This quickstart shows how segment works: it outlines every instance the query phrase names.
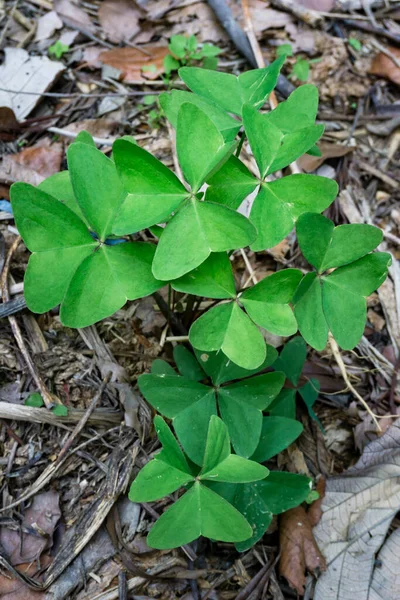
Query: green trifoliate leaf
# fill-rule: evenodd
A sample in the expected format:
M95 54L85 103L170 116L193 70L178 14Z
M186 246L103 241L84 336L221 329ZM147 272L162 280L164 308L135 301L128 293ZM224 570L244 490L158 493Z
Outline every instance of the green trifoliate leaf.
M244 199L252 193L256 189L258 182L239 159L233 155L229 159L207 182L209 186L206 191L206 201L215 202L227 206L232 209L237 210Z
M191 460L197 464L201 465L203 460L208 429L211 416L217 413L215 394L212 388L176 375L162 375L146 374L139 377L139 388L145 398L155 409L168 418L172 418L175 431L185 451Z
M282 144L278 152L269 169L267 174L273 173L286 167L295 161L309 150L323 134L324 130L324 125L313 125L287 134L283 137Z
M253 203L251 211L251 219L258 231L258 236L251 246L253 251L258 251L275 246L291 232L298 218L304 213L321 212L327 208L336 197L338 189L336 182L322 176L303 174L295 174L267 183L263 183Z
M37 187L58 200L64 204L78 216L83 221L87 224L87 222L79 205L74 194L69 173L68 171L62 171L52 175L39 184Z
M117 140L113 147L113 155L117 169L125 188L128 193L116 216L113 226L113 233L117 235L124 235L139 231L152 225L163 222L179 205L188 195L187 190L173 173L158 160L145 150L127 140Z
M226 382L251 376L265 369L274 363L278 355L276 349L269 345L266 345L266 357L262 364L255 369L251 370L244 369L233 362L220 350L216 352L207 352L195 350L196 355L199 362L204 370L211 379L214 385L219 385Z
M260 463L265 462L281 452L297 439L303 431L303 426L299 421L279 416L269 416L263 418L262 425L261 436L255 452L252 454L251 459Z
M192 345L200 351L215 351L221 349L228 358L244 369L255 369L264 362L266 355L265 343L262 335L256 326L239 307L235 302L216 306L197 319L190 329L189 336Z
M229 157L233 152L236 146L235 142L225 142L224 138L212 121L203 111L193 104L184 103L179 111L177 120L176 137L177 154L185 179L190 185L193 193L197 192L202 185Z
M247 246L256 238L256 230L250 221L240 214L226 207L216 204L192 199L186 203L170 221L160 239L153 264L153 272L155 277L164 280L172 280L182 276L196 268L207 259L211 252L221 252Z
M61 307L60 316L64 325L71 327L85 327L98 321L116 312L129 300L133 300L151 294L162 286L162 282L156 280L152 274L151 269L152 260L154 255L154 246L145 243L135 242L133 243L124 243L113 246L102 245L83 260L73 275Z
M266 68L248 71L237 77L233 75L215 71L199 68L184 67L179 70L179 74L188 87L196 94L210 101L228 112L241 115L243 104L247 102L258 108L264 103L275 86L285 57L281 57Z
M212 469L206 472L201 472L199 476L199 480L208 481L206 480L232 483L244 483L251 482L263 479L269 474L269 470L265 467L255 462L234 454L230 454L228 457Z
M197 481L194 486L163 514L150 531L147 541L150 547L161 549L173 548L190 542L202 535L217 540L228 542L236 541L244 539L251 534L251 528L242 514L225 500Z
M89 144L76 142L70 145L67 154L70 175L73 191L79 205L89 224L100 240L104 241L111 232L114 218L126 194L114 163L99 150Z
M254 322L268 331L277 335L281 335L288 336L294 334L297 330L297 323L289 304L292 301L294 293L302 277L302 273L296 269L285 269L267 277L254 286L246 290L240 297L240 301Z
M321 273L330 268L346 265L364 256L377 247L384 237L380 229L371 225L359 224L342 225L335 227L329 219L321 215L306 213L299 218L296 229L299 245L306 259Z
M245 104L243 108L243 120L245 131L258 167L261 179L264 179L279 151L283 137L282 133L251 105Z
M173 353L174 359L178 369L181 375L190 380L195 381L200 381L204 379L206 375L201 367L194 354L184 346L179 345L174 348Z
M236 298L235 284L230 260L226 253L212 253L199 267L180 278L171 282L173 289L182 292L217 299Z
M318 88L310 83L299 87L293 92L286 101L279 103L277 107L266 115L266 119L285 134L307 127L314 125L318 109Z
M391 256L386 253L374 253L366 256L348 265L339 268L329 275L321 277L311 273L304 278L296 292L294 299L294 308L300 331L305 340L313 347L318 350L322 350L326 345L329 329L340 346L344 349L349 350L356 346L363 334L366 317L366 297L381 285L387 276L387 269L391 262Z
M313 409L314 404L318 397L320 389L320 382L316 379L312 378L303 386L298 389L298 391L306 406L310 417L318 423L323 433L325 432L320 421Z
M160 95L160 103L169 122L176 128L177 124L179 110L184 103L192 103L204 112L211 120L223 136L226 141L232 141L235 137L240 128L240 123L234 119L216 105L197 95L189 92L177 90L173 90L169 93L165 92Z
M261 432L262 424L262 413L279 393L284 383L285 378L283 373L268 373L219 388L218 393L218 403L222 419L227 425L232 444L237 454L247 458L251 456L257 447Z
M274 364L274 368L279 371L283 371L288 379L290 380L293 385L297 386L307 357L307 349L306 344L300 336L296 336L286 343Z

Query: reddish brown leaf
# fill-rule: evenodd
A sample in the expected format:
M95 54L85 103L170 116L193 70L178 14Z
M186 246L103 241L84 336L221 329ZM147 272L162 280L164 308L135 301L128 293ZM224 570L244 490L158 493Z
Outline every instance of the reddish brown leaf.
M117 43L128 41L141 30L138 23L141 12L135 3L131 0L104 0L101 4L98 12L99 20L105 34L110 41Z
M123 79L127 82L144 81L147 79L155 79L164 72L163 62L164 58L169 52L167 47L151 45L145 45L142 51L136 48L127 47L110 50L101 53L99 57L102 62L119 70L123 73Z
M279 568L281 574L287 579L289 583L300 595L304 595L305 577L305 573L306 569L313 573L317 571L326 570L326 562L319 549L315 541L312 531L312 527L308 515L302 506L290 510L283 514L280 520L280 539L281 555Z
M46 138L40 141L37 145L24 149L20 153L13 155L4 155L0 170L0 178L4 181L11 182L20 181L24 181L33 185L37 185L46 178L60 170L63 153L63 148L62 144L58 143L51 144L50 140Z
M369 71L372 74L388 79L394 83L400 86L400 68L395 64L391 58L384 53L380 52L381 53L377 54L373 61ZM400 60L400 49L396 47L388 47L388 49L396 58Z
M32 562L37 560L45 549L51 547L52 543L52 535L61 515L59 507L59 495L55 492L46 492L36 495L33 499L31 506L26 511L23 520L24 531L10 529L5 526L1 527L0 532L0 542L10 560L13 565L17 565L27 562ZM26 530L33 532L27 534Z
M313 502L309 508L307 513L310 523L312 527L316 526L320 520L322 516L322 508L321 510L322 501L325 495L326 481L324 477L320 477L316 486L316 490L319 494L319 498Z

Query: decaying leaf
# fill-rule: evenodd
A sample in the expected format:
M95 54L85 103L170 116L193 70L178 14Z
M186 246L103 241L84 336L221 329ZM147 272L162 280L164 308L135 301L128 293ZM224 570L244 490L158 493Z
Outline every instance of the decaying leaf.
M314 600L354 600L355 594L358 600L395 600L399 598L398 569L392 572L390 564L394 559L393 551L397 553L397 564L400 557L399 552L398 535L384 542L389 527L400 506L400 420L397 420L383 436L368 445L357 463L342 475L328 480L325 498L322 503L322 517L319 523L314 529L315 538L328 563L327 571L318 579ZM383 571L376 555L381 546L380 556L387 562ZM389 549L384 548L389 544Z
M325 560L320 551L313 535L311 522L307 513L303 507L299 506L284 513L281 518L280 523L280 535L281 557L279 566L281 575L285 577L293 588L300 594L304 594L304 588L306 579L305 574L306 569L313 573L318 573L322 571L326 568Z
M105 34L110 41L117 43L128 41L141 30L138 23L140 14L140 10L132 0L104 0L101 4L98 12L99 20Z
M11 91L12 92L0 91L0 106L5 106L11 108L14 112L17 119L22 120L29 114L40 100L40 94L48 90L48 89L65 67L61 62L51 60L45 56L29 56L28 52L21 48L5 48L5 61L0 67L0 75L1 87ZM18 94L19 91L35 93L35 95L25 94Z
M373 61L369 71L372 74L388 79L394 83L400 86L400 69L394 62L391 58L382 52L381 52L376 55ZM389 47L388 50L398 59L400 59L400 49L396 47Z
M87 31L93 32L95 28L88 14L76 4L68 0L54 0L53 5L55 10L66 26L78 27Z
M123 80L128 83L131 82L157 79L164 71L163 61L165 56L170 52L166 46L145 45L142 50L131 47L117 48L102 52L99 57L102 63L113 67L123 73Z
M25 512L22 524L24 531L14 530L2 526L0 530L0 542L12 565L18 565L27 562L32 562L38 560L45 549L51 547L52 543L52 535L61 515L59 505L59 494L51 491L38 494L34 497L31 505Z
M48 596L46 592L30 590L25 584L16 578L11 577L8 573L0 574L0 600L44 600ZM35 578L35 576L39 570L37 563L31 564L26 563L18 566L17 570L27 576ZM47 566L51 561L50 557L46 556L42 557L40 567L42 568Z
M350 146L346 146L339 144L335 144L324 142L320 142L318 146L321 152L322 156L318 157L305 154L298 161L299 166L307 173L311 173L320 167L327 159L342 157L354 151L354 148Z
M55 11L51 11L38 18L37 23L37 27L35 37L35 41L40 41L49 39L55 32L63 27L63 22Z
M17 154L11 155L5 155L0 167L0 179L10 183L22 180L33 185L37 185L46 178L60 170L63 154L63 147L61 143L56 143L52 144L48 138L44 138L36 145L25 149Z
M335 4L335 0L296 0L297 3L302 6L309 9L314 10L320 11L327 12L332 10Z

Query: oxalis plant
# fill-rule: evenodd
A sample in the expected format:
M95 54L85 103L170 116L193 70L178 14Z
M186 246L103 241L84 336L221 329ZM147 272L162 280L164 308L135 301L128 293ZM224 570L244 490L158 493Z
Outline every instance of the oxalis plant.
M311 487L309 478L287 473L270 473L264 464L301 434L301 425L295 421L297 400L304 402L312 418L319 385L312 381L299 383L307 345L322 351L331 335L344 350L357 346L366 321L366 298L385 281L391 255L374 251L383 238L380 229L362 224L336 226L321 214L337 196L337 183L317 175L281 173L304 153L316 154L324 126L316 124L318 93L313 85L303 85L271 112L265 112L265 103L274 87L284 60L283 56L266 68L245 72L239 76L186 66L178 72L190 91L175 90L161 95L160 104L176 132L176 152L183 180L128 136L115 141L110 158L97 149L88 133L81 133L67 151L68 170L52 176L36 187L20 182L11 187L11 199L17 228L31 253L24 284L27 306L39 314L60 305L60 320L68 327L85 327L111 315L128 301L150 295L168 283L190 307L192 295L212 300L209 310L195 312L188 337L195 352L179 347L174 352L179 374L168 364L155 360L151 373L140 377L138 386L151 405L171 422L177 438L160 416L154 419L162 449L137 476L130 491L131 500L145 503L175 493L177 500L151 529L148 542L156 548L175 547L203 535L212 539L234 542L239 550L244 550L261 538L273 516L308 499ZM245 289L237 289L232 268L232 251L248 247L257 253L280 243L295 228L306 269L284 268ZM279 355L265 343L263 331L292 338ZM243 142L250 146L258 174L251 173L240 159ZM252 194L249 218L238 211L243 201Z

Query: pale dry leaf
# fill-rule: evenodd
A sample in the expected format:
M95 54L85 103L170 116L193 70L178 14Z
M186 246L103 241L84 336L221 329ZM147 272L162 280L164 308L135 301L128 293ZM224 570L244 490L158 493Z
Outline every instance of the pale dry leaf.
M281 556L279 566L280 574L286 578L291 586L300 594L304 594L304 588L306 579L305 574L306 569L313 573L318 573L326 568L325 560L318 547L313 535L311 522L304 508L300 506L286 512L281 516L280 523L280 540Z
M213 10L206 2L195 2L189 5L182 4L182 6L169 12L166 16L169 22L176 24L169 30L169 36L177 34L192 35L196 35L199 42L210 42L217 43L228 40L228 36L218 21Z
M318 11L327 12L331 11L334 8L336 0L296 0L297 4L309 9Z
M9 529L3 525L0 530L0 542L12 565L17 565L38 560L45 549L51 547L53 533L61 516L59 505L59 496L57 492L50 491L38 494L34 497L31 505L25 512L22 524L25 528L31 530L32 534L22 531Z
M106 36L111 42L119 43L128 41L140 31L139 20L141 13L136 3L131 0L105 0L101 3L98 14L99 21Z
M46 40L50 38L54 35L55 31L60 29L63 27L63 23L56 11L52 10L37 19L37 27L35 37L35 42L39 41Z
M314 600L354 600L355 594L358 600L371 600L370 585L379 566L376 562L376 554L384 541L391 521L400 508L400 419L398 419L383 436L368 445L357 463L342 475L327 480L326 494L322 504L323 515L320 522L314 529L315 538L328 563L328 569L317 581Z
M14 112L17 119L22 120L31 112L41 99L40 94L47 91L61 72L65 70L65 66L60 62L51 60L45 56L29 56L28 52L21 48L5 48L5 61L0 67L0 77L1 87L9 91L0 91L0 106L5 106L11 108ZM17 92L31 92L39 95L21 94Z
M141 50L131 47L117 48L105 51L99 55L99 59L104 64L108 65L117 69L123 73L123 80L127 83L138 81L146 81L146 79L155 80L164 72L164 67L163 63L165 56L170 52L166 46L147 45Z
M93 33L95 31L95 27L87 13L75 3L69 0L54 0L53 5L54 5L54 9L67 27L70 26L79 28Z
M117 123L114 119L103 117L96 119L85 119L78 121L74 123L70 123L66 129L67 131L78 134L81 131L86 131L95 137L101 138L105 138L109 137L111 133L116 129Z
M380 52L375 57L369 70L370 73L388 79L394 83L400 86L400 69L391 58L382 52ZM388 47L388 51L392 54L400 61L400 49L396 47Z
M51 143L48 138L44 138L37 144L23 150L17 154L11 155L5 155L0 166L0 179L10 182L22 181L33 185L37 185L46 178L55 173L59 172L63 156L63 147L61 143Z
M251 0L249 3L253 26L256 34L261 34L265 31L271 29L278 29L286 27L288 24L293 23L293 18L289 13L276 10L267 6L266 3L260 0Z

